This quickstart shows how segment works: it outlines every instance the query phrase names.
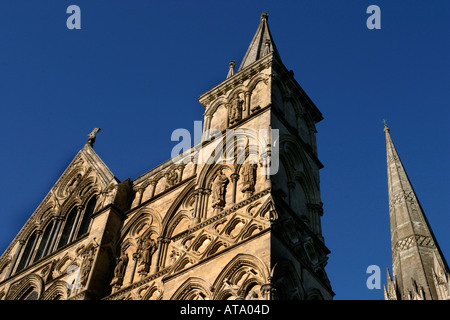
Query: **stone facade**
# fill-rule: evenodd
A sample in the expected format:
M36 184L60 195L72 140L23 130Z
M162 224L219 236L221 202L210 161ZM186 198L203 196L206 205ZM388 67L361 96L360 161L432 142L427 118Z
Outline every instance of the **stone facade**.
M268 15L263 13L256 33L238 70L234 72L235 62L230 63L229 72L224 81L200 96L199 101L205 108L202 142L133 180L119 181L103 162L93 149L97 127L89 136L88 142L78 153L0 259L0 299L29 299L52 300L60 299L213 300L332 299L334 294L325 271L329 252L324 243L321 227L322 207L319 184L319 170L323 167L317 156L316 123L322 120L322 115L281 61L268 27Z

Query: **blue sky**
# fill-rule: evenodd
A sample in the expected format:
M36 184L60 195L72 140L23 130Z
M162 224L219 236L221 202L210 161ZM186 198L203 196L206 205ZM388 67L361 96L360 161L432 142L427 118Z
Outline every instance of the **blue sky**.
M384 299L382 290L366 288L367 266L379 265L385 283L385 269L391 265L385 141L382 120L387 118L392 137L443 252L450 260L449 209L449 116L450 52L449 1L371 1L357 0L335 1L151 1L30 1L16 0L0 2L0 107L2 112L0 168L3 186L0 199L3 205L0 211L0 251L3 252L85 142L89 132L96 126L102 129L95 144L95 150L119 179L133 179L168 159L176 143L169 139L176 128L194 129L194 121L202 120L203 108L197 100L200 95L225 79L230 59L240 63L259 23L260 14L267 10L272 34L285 67L294 70L296 79L323 114L324 120L317 125L318 153L324 167L321 171L321 189L324 206L323 229L326 244L331 251L326 269L337 299ZM67 6L77 4L81 10L81 31L66 28ZM366 8L373 3L381 8L381 30L368 30Z

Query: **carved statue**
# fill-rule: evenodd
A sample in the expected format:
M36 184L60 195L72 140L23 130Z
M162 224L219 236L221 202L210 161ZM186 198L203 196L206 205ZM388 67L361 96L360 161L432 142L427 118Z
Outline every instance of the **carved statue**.
M232 124L233 124L241 120L242 116L242 106L244 101L242 100L238 97L236 97L236 98L232 100L229 109L229 123Z
M123 249L120 257L116 259L116 266L114 270L114 277L111 282L110 285L115 286L113 285L120 286L121 286L123 282L123 279L125 272L129 259L127 254L124 249Z
M96 135L101 129L97 127L93 129L93 130L88 136L87 144L91 145L92 147L94 143L96 138Z
M212 186L212 202L213 208L223 208L225 205L225 197L226 187L229 181L228 177L224 174L222 169L220 169L218 174Z
M149 272L153 253L156 251L156 242L148 236L144 238L140 237L138 241L138 248L137 250L139 254L139 266L138 273L145 275Z
M244 163L242 167L243 187L242 186L241 192L246 193L246 192L250 193L250 194L254 192L255 188L256 178L256 171L257 165L255 164L248 163Z

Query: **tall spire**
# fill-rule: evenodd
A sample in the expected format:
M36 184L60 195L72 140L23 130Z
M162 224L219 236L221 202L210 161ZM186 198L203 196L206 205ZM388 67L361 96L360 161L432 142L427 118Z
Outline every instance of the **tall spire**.
M256 61L265 55L271 52L276 53L279 57L278 51L273 40L269 29L268 22L268 14L264 11L261 16L260 23L251 43L244 57L238 70L239 71Z
M448 266L442 254L414 190L390 136L390 131L385 122L384 129L386 137L387 166L391 239L393 271L393 277L388 277L385 292L385 299L424 299L431 300L444 299L441 288L436 279L436 274L444 274L448 280ZM448 292L444 296L448 296Z

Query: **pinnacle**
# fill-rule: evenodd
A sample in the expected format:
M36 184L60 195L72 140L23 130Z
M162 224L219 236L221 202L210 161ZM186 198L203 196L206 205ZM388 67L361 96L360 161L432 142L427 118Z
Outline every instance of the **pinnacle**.
M250 44L238 70L239 71L268 54L273 53L279 55L272 37L268 24L268 15L265 11L261 15L260 22L257 30Z

